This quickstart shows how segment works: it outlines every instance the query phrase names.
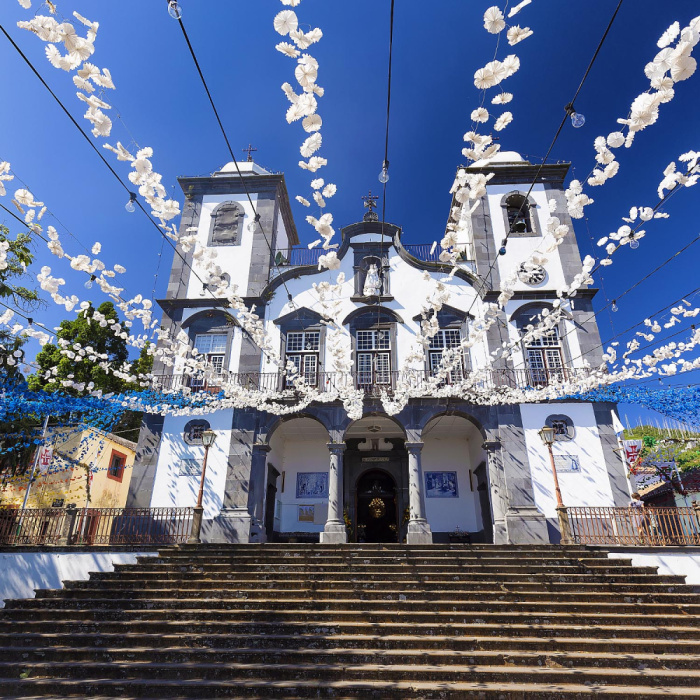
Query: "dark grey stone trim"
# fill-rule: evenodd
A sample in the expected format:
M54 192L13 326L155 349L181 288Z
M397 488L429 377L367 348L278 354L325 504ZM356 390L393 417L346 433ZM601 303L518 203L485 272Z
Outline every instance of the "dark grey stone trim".
M192 272L191 268L193 260L192 251L185 253L177 249L173 253L173 260L166 295L167 300L186 296ZM183 209L179 231L179 235L185 235L187 228L198 226L201 213L202 201L202 196L194 196L186 199Z
M144 414L140 431L138 445L127 496L126 507L150 508L151 502L165 417L160 415Z
M612 423L612 411L616 408L616 404L610 403L592 403L605 460L605 464L610 481L615 507L626 507L629 503L630 497L629 484L626 474L626 469L623 463L617 438Z

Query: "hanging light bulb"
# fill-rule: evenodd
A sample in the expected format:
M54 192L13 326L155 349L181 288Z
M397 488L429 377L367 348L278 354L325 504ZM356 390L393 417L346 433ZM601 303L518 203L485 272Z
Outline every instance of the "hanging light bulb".
M634 239L631 239L629 244L631 249L636 249L640 246L639 241L633 238Z
M503 239L499 251L499 255L503 256L505 255L507 251L506 249L507 239Z
M252 233L254 233L260 220L260 216L257 212L253 219L248 225L248 231Z
M91 289L93 286L96 277L93 273L88 280L84 283L84 287L87 289Z
M617 312L619 309L618 304L617 306L616 300L613 300L611 307L612 312Z
M174 19L179 20L182 15L182 10L177 0L168 0L168 12L170 16Z
M389 163L388 159L383 161L382 169L378 177L380 183L385 184L389 181L389 175L388 171Z
M581 128L585 123L585 117L583 114L576 112L574 108L573 103L568 103L565 108L567 115L569 115L572 124L574 128Z
M125 206L126 212L133 213L135 210L135 204L137 196L134 192L130 192L128 201Z

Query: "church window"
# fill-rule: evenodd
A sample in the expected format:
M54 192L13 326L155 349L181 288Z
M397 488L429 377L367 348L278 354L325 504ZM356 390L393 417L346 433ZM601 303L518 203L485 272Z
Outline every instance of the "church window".
M286 338L286 360L293 363L305 383L313 386L317 385L319 361L320 341L320 331L305 331L303 332L288 332ZM288 386L292 383L289 377L287 381Z
M209 240L209 245L213 246L236 245L240 244L240 239L243 220L245 215L241 206L234 202L226 202L216 207L211 216L211 226Z
M224 333L220 334L212 333L206 334L199 334L195 336L195 349L202 355L207 363L213 370L216 375L221 375L224 370L224 363L228 336ZM204 384L204 377L192 377L192 386L200 386Z
M461 334L458 328L452 329L441 329L430 339L429 354L429 366L431 375L435 375L439 370L441 364L444 351L450 349L460 349L461 355ZM464 375L464 365L462 356L459 363L450 372L447 381L452 382L458 381L462 379Z
M564 369L561 342L556 326L540 337L532 340L525 347L526 360L531 381L536 385L545 385L552 381L562 381L564 377Z
M505 201L506 221L510 234L515 236L533 234L534 232L532 222L530 204L523 194L515 193L508 196Z
M357 382L359 387L368 387L374 385L385 385L391 383L391 334L389 329L374 329L370 330L356 330Z

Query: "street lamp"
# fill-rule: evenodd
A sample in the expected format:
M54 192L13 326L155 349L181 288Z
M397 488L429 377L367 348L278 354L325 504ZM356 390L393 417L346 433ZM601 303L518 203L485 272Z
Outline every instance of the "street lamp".
M206 430L202 432L201 438L204 449L204 455L198 495L197 502L194 510L191 534L188 543L193 544L201 542L200 536L203 513L203 504L202 506L205 478L209 448L214 444L217 436L215 432L211 430Z
M548 449L555 490L557 504L556 509L560 527L561 539L562 544L571 544L571 534L567 508L563 504L553 453L552 447L555 440L555 429L549 426L544 426L538 433L543 443Z

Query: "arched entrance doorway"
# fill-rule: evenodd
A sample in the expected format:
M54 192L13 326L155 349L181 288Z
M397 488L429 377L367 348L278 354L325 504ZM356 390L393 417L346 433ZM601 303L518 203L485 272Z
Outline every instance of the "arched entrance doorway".
M372 469L361 475L357 482L356 490L357 498L356 510L357 514L356 527L356 542L397 542L399 526L396 482L390 474L380 469Z

